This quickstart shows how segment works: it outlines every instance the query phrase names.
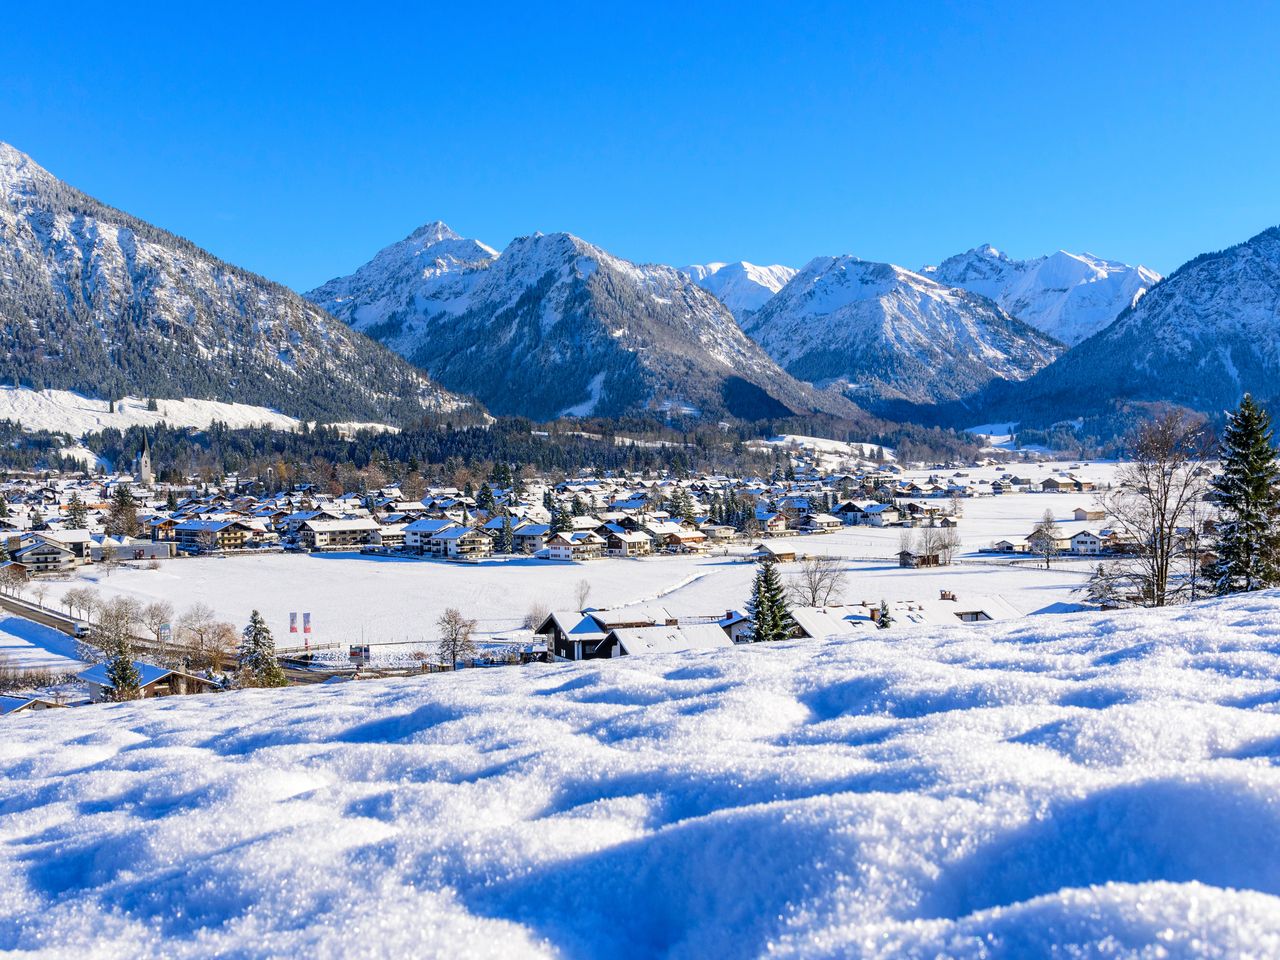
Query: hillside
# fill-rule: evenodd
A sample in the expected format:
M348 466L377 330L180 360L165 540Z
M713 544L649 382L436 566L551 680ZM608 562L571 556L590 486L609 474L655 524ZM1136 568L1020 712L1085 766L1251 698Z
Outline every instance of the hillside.
M285 288L223 262L185 240L103 204L58 180L21 152L0 143L0 381L35 388L68 390L105 400L126 396L210 400L267 407L289 416L328 420L409 421L427 412L459 411L468 404L443 390L381 346L360 335Z
M1158 274L1144 266L1134 266L1085 254L1063 252L1028 260L1014 260L988 244L922 269L920 273L948 286L960 287L995 301L1003 310L1071 347L1105 327L1161 279Z
M1280 595L1267 593L1160 611L1029 618L998 627L898 628L862 642L805 641L708 653L489 670L281 691L265 690L14 716L0 758L0 792L8 857L1 858L0 948L61 955L158 957L231 956L807 957L1272 956L1280 939L1280 673L1276 627Z
M739 321L759 309L793 277L797 271L791 267L780 265L761 266L742 261L732 263L715 262L707 264L686 266L680 271L723 302Z
M1277 226L1226 250L1199 256L1173 272L1112 323L1022 384L1003 386L974 401L988 420L1018 418L1052 421L1107 412L1118 403L1166 402L1184 405L1214 416L1236 405L1247 390L1266 403L1280 402L1280 230Z
M787 375L743 332L726 306L673 267L633 264L567 233L538 234L513 240L496 258L482 254L489 248L462 239L438 223L425 227L430 243L414 243L414 236L383 251L350 277L333 280L307 295L320 305L335 311L424 370L448 388L478 397L493 412L548 420L562 415L603 416L645 413L752 420L818 411L852 417L859 409L837 394L817 391ZM462 258L438 252L443 243L454 252L460 243L471 245Z
M851 256L814 258L746 323L746 331L792 375L804 381L841 386L857 402L874 405L889 401L932 403L962 397L997 379L1021 380L1048 363L1062 351L1061 344L1012 317L984 297L941 284L891 264L867 262Z

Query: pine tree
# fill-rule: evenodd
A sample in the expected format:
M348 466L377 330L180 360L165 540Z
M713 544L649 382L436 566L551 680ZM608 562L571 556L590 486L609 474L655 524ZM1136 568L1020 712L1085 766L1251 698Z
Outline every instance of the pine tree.
M488 482L483 482L476 497L476 508L488 512L492 512L495 507L495 498L491 487Z
M1256 590L1280 584L1280 470L1277 466L1270 417L1246 394L1237 410L1230 415L1223 439L1221 473L1214 478L1212 487L1220 508L1217 542L1216 584L1218 592L1223 594Z
M879 609L879 613L877 619L877 627L881 629L888 629L894 621L891 615L887 602L882 599Z
M748 604L748 612L753 623L753 642L769 642L787 639L794 626L787 603L785 591L773 560L765 560L756 576L751 598Z
M509 554L514 553L514 534L510 516L509 514L504 514L497 542L498 552L502 554Z
M68 504L66 528L74 530L83 530L88 528L88 513L85 504L81 501L77 492L73 492L72 496Z
M7 518L10 512L7 500L0 496L0 518Z
M557 507L553 507L551 525L551 532L556 533L569 531L573 529L572 519L570 514L561 510Z
M264 620L258 611L253 610L249 624L243 630L237 656L241 674L246 685L262 687L275 687L287 685L288 681L276 658L274 640Z
M131 492L127 486L119 484L114 491L107 519L104 525L106 533L113 536L137 536L140 529L136 505Z
M178 508L178 501L176 493L171 488L168 492L166 500L166 510L171 513L176 511Z
M107 679L111 684L110 699L114 701L126 701L140 699L141 676L132 659L131 651L127 644L119 647L107 661L106 670Z

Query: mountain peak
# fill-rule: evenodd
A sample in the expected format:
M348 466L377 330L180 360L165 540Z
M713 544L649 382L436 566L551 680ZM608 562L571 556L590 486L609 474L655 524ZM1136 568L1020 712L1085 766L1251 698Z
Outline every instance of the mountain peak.
M434 220L419 227L411 233L407 239L413 241L427 241L431 243L440 242L446 240L459 240L463 238L442 221Z

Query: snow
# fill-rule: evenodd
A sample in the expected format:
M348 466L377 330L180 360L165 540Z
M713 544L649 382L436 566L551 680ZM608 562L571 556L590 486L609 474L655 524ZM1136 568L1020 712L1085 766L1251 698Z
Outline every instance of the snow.
M603 957L784 957L1277 956L1280 939L1280 595L1267 593L1168 610L1041 618L991 626L897 630L857 641L817 641L213 695L14 716L0 756L0 949L89 957L296 956Z
M85 664L77 657L74 640L61 632L18 616L5 613L0 615L0 667L34 671L76 672L84 668Z
M760 266L743 261L732 263L717 262L687 266L680 271L722 301L737 318L741 319L745 314L759 309L797 273L796 268L780 265Z
M233 428L263 426L286 430L296 429L300 421L268 408L253 405L187 398L156 400L157 411L148 411L146 398L126 397L116 401L115 413L110 412L110 401L88 398L70 391L56 390L34 390L0 386L0 418L16 421L27 429L66 433L76 437L111 427L122 430L132 426L153 426L163 421L175 427L205 428L215 421L226 423Z

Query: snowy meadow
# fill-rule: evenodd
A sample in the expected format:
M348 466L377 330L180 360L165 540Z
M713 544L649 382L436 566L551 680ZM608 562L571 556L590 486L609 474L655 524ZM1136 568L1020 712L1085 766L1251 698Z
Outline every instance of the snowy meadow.
M16 717L0 750L0 948L51 956L274 956L785 957L1278 956L1280 945L1280 593L1265 593L1165 610L1035 617L998 625L897 630L859 641L803 641L701 654L631 658L110 705Z

